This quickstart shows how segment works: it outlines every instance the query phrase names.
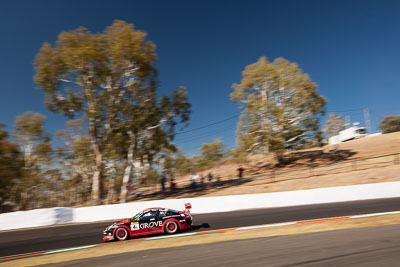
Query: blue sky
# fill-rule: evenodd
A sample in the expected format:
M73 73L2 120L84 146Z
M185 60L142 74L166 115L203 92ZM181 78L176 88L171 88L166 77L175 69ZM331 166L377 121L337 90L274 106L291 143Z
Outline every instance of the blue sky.
M43 104L44 95L33 83L33 60L43 42L54 42L61 31L84 26L94 32L102 31L117 18L135 24L136 28L148 32L148 39L157 45L159 78L161 82L160 92L168 92L182 85L187 88L193 111L190 124L184 131L193 129L229 118L239 113L237 106L230 101L231 84L240 82L241 72L245 66L254 62L262 55L272 60L279 56L298 63L319 87L319 92L328 99L327 111L353 110L368 107L371 113L372 128L375 133L382 116L400 115L400 65L400 1L310 1L160 1L70 1L2 1L0 7L0 122L6 123L10 129L16 116L28 110L42 113L47 117L46 128L51 134L64 127L65 117L48 112ZM218 136L230 147L234 147L237 119L231 119L206 128L178 135L175 142L187 153L195 153L203 143L211 142ZM363 124L362 110L341 113L351 116L352 122L359 121Z

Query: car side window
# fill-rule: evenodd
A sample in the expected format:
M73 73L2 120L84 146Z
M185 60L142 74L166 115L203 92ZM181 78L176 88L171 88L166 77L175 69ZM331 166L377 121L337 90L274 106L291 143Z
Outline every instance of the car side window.
M180 214L174 212L168 211L167 216L175 216Z
M160 211L159 215L159 219L160 218L167 216L167 213L164 211Z
M156 215L157 211L149 211L145 213L140 217L143 219L147 219L154 218Z

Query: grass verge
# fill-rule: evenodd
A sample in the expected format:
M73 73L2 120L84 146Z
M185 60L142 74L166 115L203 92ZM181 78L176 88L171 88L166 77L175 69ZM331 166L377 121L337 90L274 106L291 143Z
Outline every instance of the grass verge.
M245 239L297 234L345 229L378 226L394 224L400 224L400 214L384 215L365 218L337 220L329 221L305 223L286 226L280 226L268 228L263 228L247 230L233 231L226 231L201 235L177 237L172 239L166 239L142 241L138 240L134 242L118 243L111 245L102 246L80 250L53 254L5 262L0 264L2 266L33 266L43 264L62 262L86 258L137 251L160 248L175 247L219 242Z

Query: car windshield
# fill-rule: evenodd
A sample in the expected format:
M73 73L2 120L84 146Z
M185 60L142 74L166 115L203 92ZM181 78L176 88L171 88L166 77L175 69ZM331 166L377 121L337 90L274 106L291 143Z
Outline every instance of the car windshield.
M140 219L138 218L142 215L143 211L142 211L138 213L131 219L135 220Z

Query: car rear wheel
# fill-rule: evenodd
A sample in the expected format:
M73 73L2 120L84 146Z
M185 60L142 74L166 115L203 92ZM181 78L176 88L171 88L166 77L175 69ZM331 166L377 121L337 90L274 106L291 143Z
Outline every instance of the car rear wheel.
M178 224L174 221L168 221L165 226L165 232L168 234L172 234L176 233L179 229Z
M122 228L118 228L115 233L115 238L120 241L124 241L125 240L128 238L128 231L124 228L120 227Z

